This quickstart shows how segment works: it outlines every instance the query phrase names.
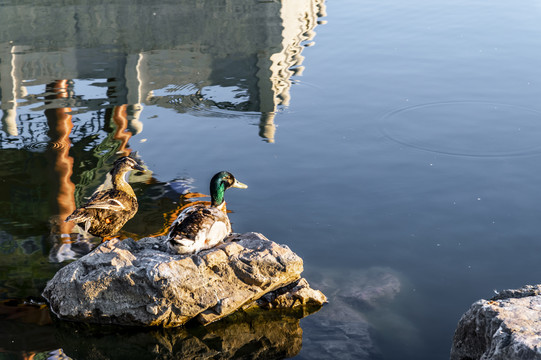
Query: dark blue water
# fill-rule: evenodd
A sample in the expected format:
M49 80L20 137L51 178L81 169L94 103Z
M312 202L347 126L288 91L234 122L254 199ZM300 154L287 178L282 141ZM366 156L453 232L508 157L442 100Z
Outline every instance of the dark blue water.
M223 2L94 3L75 1L56 6L0 0L0 80L3 127L0 133L0 232L0 298L24 301L38 297L46 281L69 259L79 256L85 249L62 247L58 236L65 230L55 219L98 187L116 156L134 150L150 171L150 176L131 178L142 205L138 215L124 227L129 236L144 236L160 232L184 190L207 192L209 178L218 170L229 170L250 188L226 193L235 232L256 231L289 247L304 259L306 277L314 287L324 290L331 303L300 321L303 345L291 353L301 359L447 359L454 329L462 313L477 299L491 297L496 290L538 283L538 270L541 164L541 5L529 0L519 6L503 1L307 1ZM96 337L86 336L79 347L66 340L65 329L40 320L40 316L16 317L7 305L12 320L5 320L1 358L22 358L30 353L60 357L58 350L73 358L85 358L87 348L111 349ZM120 334L116 342L131 341L131 334ZM31 327L39 336L26 340ZM218 337L226 330L210 330Z

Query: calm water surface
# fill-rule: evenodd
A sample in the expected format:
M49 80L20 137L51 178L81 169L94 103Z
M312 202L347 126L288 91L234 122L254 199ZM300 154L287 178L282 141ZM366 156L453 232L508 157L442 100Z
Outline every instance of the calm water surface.
M350 0L218 1L103 2L67 1L61 3L0 0L0 108L3 114L0 141L0 359L43 358L115 358L120 343L123 358L189 358L196 355L246 358L255 353L261 358L340 359L447 359L455 326L462 313L477 299L491 297L495 290L539 283L541 151L541 4L526 0L518 6L505 1L356 1ZM140 202L140 212L124 227L124 236L142 237L163 232L172 213L186 201L186 192L207 192L209 178L219 170L229 170L250 187L245 191L228 191L227 199L235 232L257 231L290 248L304 258L306 278L329 297L330 303L318 312L302 319L274 314L227 320L207 328L143 333L119 329L74 329L69 324L52 323L38 299L43 287L60 267L91 250L97 240L71 242L71 228L60 221L101 183L116 157L134 151L150 171L130 177ZM246 337L246 344L234 349L230 334ZM272 329L284 329L279 337Z

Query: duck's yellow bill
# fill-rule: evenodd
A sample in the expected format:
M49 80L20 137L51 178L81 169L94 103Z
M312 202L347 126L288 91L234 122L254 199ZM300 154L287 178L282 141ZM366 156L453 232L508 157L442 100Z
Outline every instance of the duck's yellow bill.
M231 187L239 188L241 189L245 189L249 187L245 184L235 179L235 181Z

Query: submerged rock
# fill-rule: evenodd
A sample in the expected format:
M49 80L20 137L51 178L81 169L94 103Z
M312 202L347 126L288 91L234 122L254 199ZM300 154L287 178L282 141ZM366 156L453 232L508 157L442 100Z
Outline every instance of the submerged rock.
M62 268L49 282L43 293L50 305L51 310L61 319L107 324L172 327L181 325L192 319L202 324L207 324L231 314L241 308L246 307L264 295L299 280L303 269L302 259L285 246L278 245L257 232L231 236L225 243L195 255L179 255L170 253L162 237L141 239L137 242L131 239L122 241L112 240L102 244L93 252Z
M333 271L329 270L323 272L319 269L308 270L309 276L312 284L323 291L329 298L333 299L332 303L339 300L360 311L370 311L377 310L384 307L392 301L401 289L401 282L397 273L393 269L382 267L370 267L372 268L357 269L348 271L338 270Z
M313 285L322 290L329 296L329 304L314 317L303 319L301 323L303 330L303 351L299 354L300 359L311 359L371 360L383 358L381 352L373 338L375 328L371 320L384 318L389 322L389 310L388 305L400 291L401 283L397 273L390 268L372 267L373 268L357 269L348 271L316 268L308 271L308 275ZM402 323L394 324L393 330L397 332L396 338L404 335L398 333L409 333Z
M356 308L366 310L374 310L392 301L399 292L401 288L401 284L399 279L395 273L389 269L384 268L374 267L361 272L352 272L345 278L342 290L337 294L340 299Z
M330 302L329 306L319 312L317 317L302 319L303 337L303 351L300 358L314 360L338 359L345 360L372 360L381 358L380 352L372 338L372 326L362 314L339 299Z
M473 360L477 359L490 360L526 360L541 359L541 285L528 286L515 290L506 290L489 300L480 300L474 303L471 307L461 318L455 333L451 353L451 360Z

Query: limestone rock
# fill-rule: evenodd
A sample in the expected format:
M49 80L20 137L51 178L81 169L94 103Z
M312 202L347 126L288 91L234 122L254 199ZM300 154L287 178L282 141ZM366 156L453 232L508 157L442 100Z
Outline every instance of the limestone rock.
M312 289L305 278L303 278L291 284L266 294L255 303L260 307L269 309L272 308L292 308L296 306L321 306L327 302L327 298L321 291Z
M226 316L258 299L265 294L299 280L303 267L302 259L285 246L278 245L255 232L232 236L223 244L195 255L177 255L169 252L163 238L146 238L136 242L131 239L122 241L114 240L101 244L96 250L61 269L47 285L43 293L50 305L51 310L61 319L107 324L171 327L181 325L194 318L201 324L206 324Z
M541 285L528 286L515 290L505 290L490 300L480 300L473 304L460 320L454 336L453 345L451 351L451 360L519 360L541 359Z

